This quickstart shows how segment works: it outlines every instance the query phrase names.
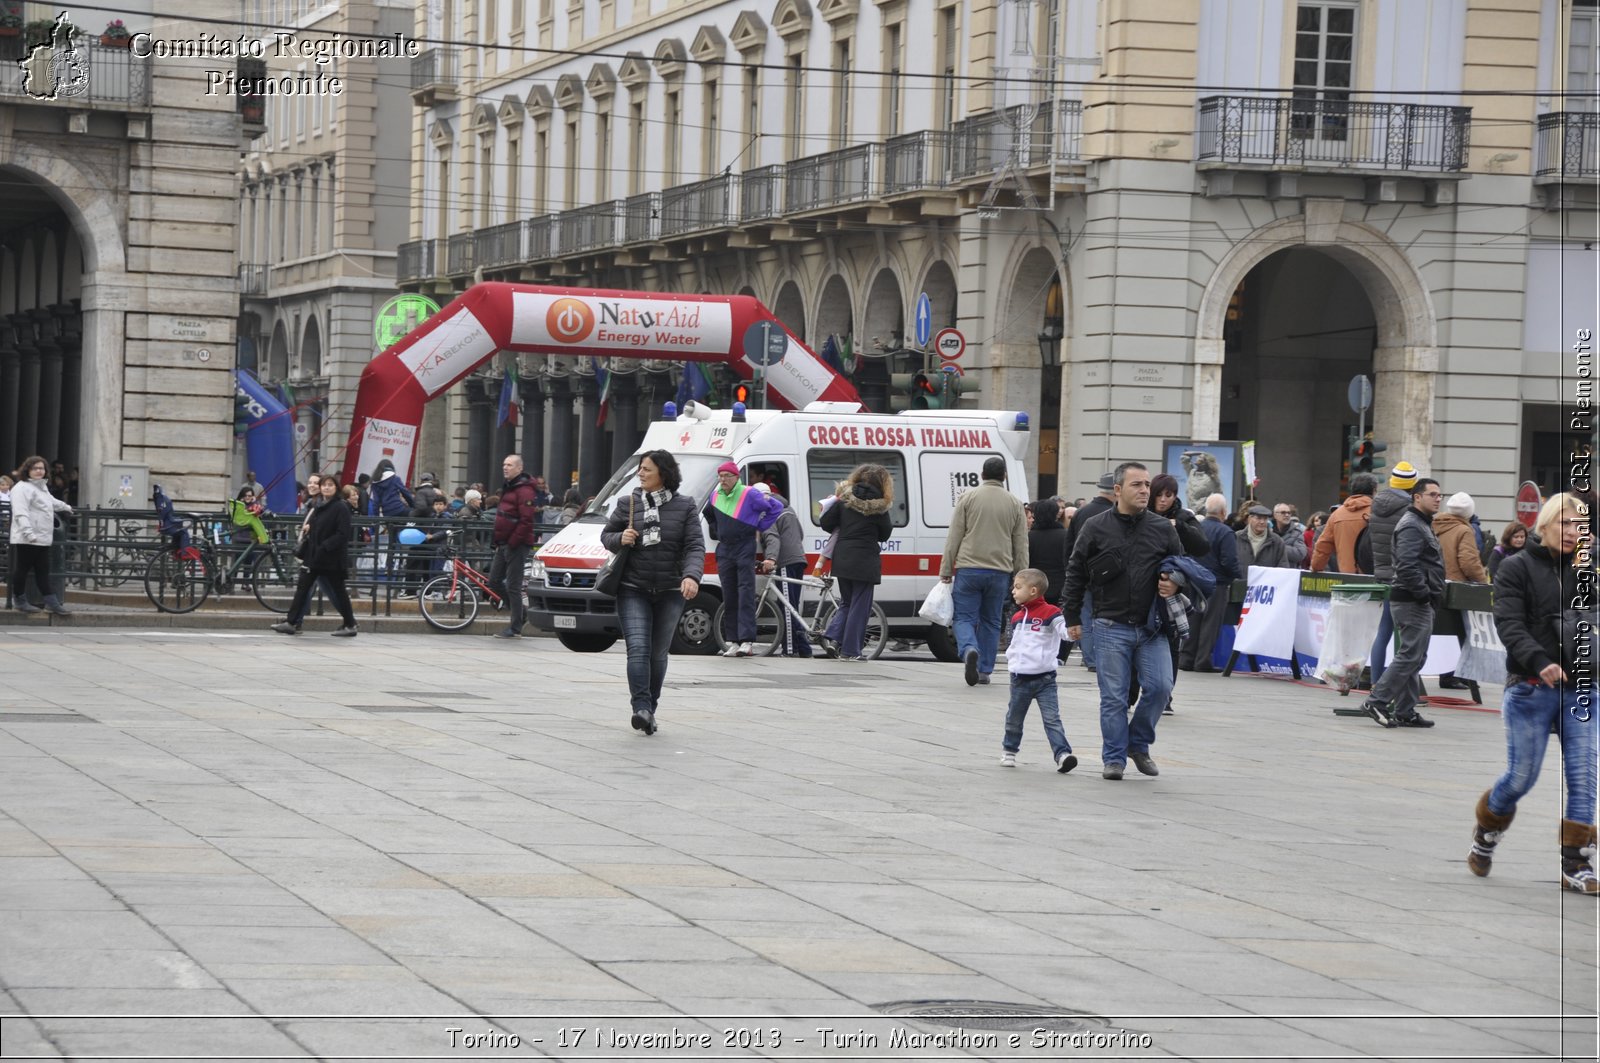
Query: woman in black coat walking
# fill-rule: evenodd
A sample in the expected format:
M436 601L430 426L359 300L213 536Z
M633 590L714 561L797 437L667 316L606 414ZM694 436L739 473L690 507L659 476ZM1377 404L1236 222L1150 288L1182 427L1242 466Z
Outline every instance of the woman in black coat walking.
M308 502L312 507L304 525L304 532L297 554L302 564L296 589L286 620L272 625L272 630L289 635L299 635L314 583L321 579L328 595L341 617L344 626L331 633L338 637L353 637L358 633L352 607L345 584L349 565L348 548L353 532L353 521L350 506L340 497L338 480L333 474L324 474L321 479L319 497Z
M1029 533L1029 566L1041 570L1049 581L1045 600L1053 603L1060 601L1066 573L1068 532L1060 520L1061 508L1054 498L1030 503L1033 520Z
M875 586L882 581L881 545L893 533L893 522L888 512L893 503L893 480L887 469L880 465L864 464L855 469L845 482L838 503L824 511L819 522L824 531L837 532L832 555L832 573L839 583L842 624L840 631L840 660L861 661L867 621L871 614Z
M692 497L680 493L681 475L675 459L665 450L654 450L642 457L639 472L640 487L618 502L601 534L602 545L613 554L628 547L615 608L625 636L632 727L652 736L658 729L655 717L667 668L672 640L686 603L696 597L703 574L705 550L699 508Z

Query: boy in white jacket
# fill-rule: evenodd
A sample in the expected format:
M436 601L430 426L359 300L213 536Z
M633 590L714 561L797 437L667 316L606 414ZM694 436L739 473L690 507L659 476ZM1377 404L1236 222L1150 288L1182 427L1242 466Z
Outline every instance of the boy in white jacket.
M1030 704L1036 700L1058 772L1069 773L1078 763L1064 734L1059 715L1056 670L1060 646L1067 634L1064 616L1060 609L1046 600L1048 577L1040 569L1028 568L1017 573L1013 581L1012 596L1020 607L1012 618L1012 636L1006 655L1010 681L1010 701L1006 717L1001 766L1014 767L1022 736L1023 723Z

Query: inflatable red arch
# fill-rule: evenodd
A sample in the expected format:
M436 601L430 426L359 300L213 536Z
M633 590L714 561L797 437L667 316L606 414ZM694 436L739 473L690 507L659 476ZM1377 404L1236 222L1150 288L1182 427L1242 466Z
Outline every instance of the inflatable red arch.
M745 355L746 335L766 321L781 331L785 349L781 362L767 370L771 394L777 407L796 410L813 401L860 401L855 388L795 337L765 306L749 296L720 296L567 288L488 282L470 288L367 365L359 383L343 470L346 483L387 457L409 479L424 406L500 351L722 362L748 380L756 367Z

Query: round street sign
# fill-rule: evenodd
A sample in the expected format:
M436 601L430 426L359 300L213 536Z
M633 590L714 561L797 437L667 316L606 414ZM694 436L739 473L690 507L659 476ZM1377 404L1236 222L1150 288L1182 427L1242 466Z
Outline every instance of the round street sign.
M1347 395L1349 404L1353 411L1360 413L1372 407L1373 391L1371 380L1366 376L1358 373L1350 382Z
M425 296L414 293L403 293L388 300L378 312L374 319L374 340L379 351L385 350L397 343L412 330L440 309L437 303Z
M787 335L776 322L764 320L753 323L746 331L743 338L743 349L746 359L754 365L768 367L782 361L787 349Z
M1538 485L1531 481L1526 481L1520 486L1515 499L1515 512L1517 520L1529 529L1533 528L1543 501Z
M946 328L939 331L934 337L934 347L941 358L946 361L956 361L962 357L966 349L966 341L964 335L958 330L954 328Z

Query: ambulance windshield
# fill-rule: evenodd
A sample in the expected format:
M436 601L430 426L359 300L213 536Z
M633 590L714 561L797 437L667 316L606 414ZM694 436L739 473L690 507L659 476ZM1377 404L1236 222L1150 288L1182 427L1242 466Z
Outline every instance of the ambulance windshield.
M643 455L631 455L589 503L581 515L580 520L606 520L612 512L618 499L624 498L639 486L638 471ZM688 495L701 505L708 499L715 483L717 466L727 459L717 455L687 455L676 456L682 480L679 493Z

